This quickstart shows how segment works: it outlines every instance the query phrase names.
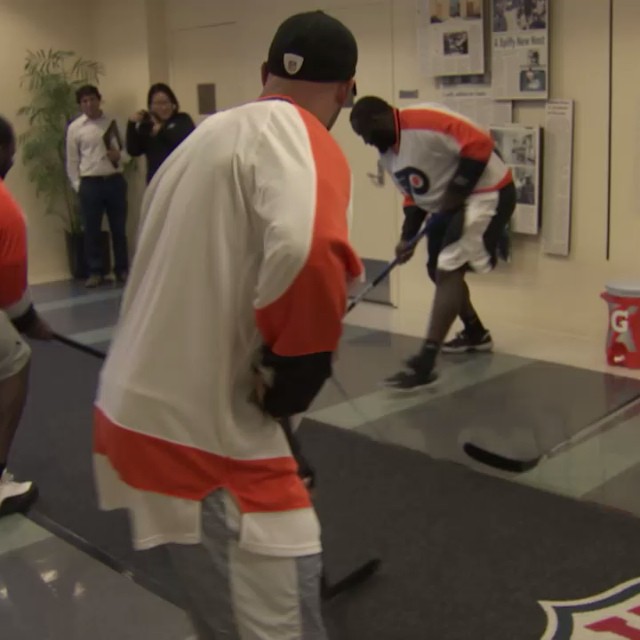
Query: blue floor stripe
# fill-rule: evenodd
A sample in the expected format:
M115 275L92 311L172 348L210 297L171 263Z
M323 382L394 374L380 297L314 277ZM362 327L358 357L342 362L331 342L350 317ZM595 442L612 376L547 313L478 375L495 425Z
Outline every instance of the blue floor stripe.
M122 295L122 290L116 290L112 291L108 291L61 299L42 303L36 303L37 310L41 312L46 312L85 305L89 305L98 302L119 299Z

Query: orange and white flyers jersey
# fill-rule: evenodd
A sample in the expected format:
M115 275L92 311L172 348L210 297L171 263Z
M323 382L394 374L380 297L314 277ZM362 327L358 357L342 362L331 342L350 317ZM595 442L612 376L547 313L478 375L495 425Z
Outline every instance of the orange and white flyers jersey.
M473 192L479 193L497 190L506 185L511 179L511 172L494 150L495 146L490 134L465 117L439 104L427 103L396 111L400 144L381 155L381 162L398 188L405 196L405 204L414 204L430 213L438 213L444 195L457 170L460 160L464 158L488 163Z
M28 286L27 273L27 242L26 221L20 208L9 192L3 180L0 178L0 309L4 310L11 319L16 319L26 312L31 305L31 298Z
M307 490L300 481L282 428L249 400L255 386L252 364L264 344L279 357L304 358L335 351L341 336L349 279L359 277L363 266L347 241L352 178L345 158L332 136L314 116L288 101L274 96L221 112L204 121L165 162L148 187L143 203L142 220L136 250L111 348L101 374L95 410L94 445L99 494L102 508L128 507L133 515L134 545L141 549L168 542L199 542L200 501L215 489L226 488L242 513L241 544L253 550L280 556L319 551L319 529Z

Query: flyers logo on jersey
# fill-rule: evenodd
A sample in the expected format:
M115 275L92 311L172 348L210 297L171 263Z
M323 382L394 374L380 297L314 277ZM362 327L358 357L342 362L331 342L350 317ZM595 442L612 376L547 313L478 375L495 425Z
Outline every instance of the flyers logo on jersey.
M425 195L429 190L430 186L430 182L425 173L415 167L408 167L394 173L394 176L405 193L413 195Z
M541 640L612 640L617 639L640 640L640 577L619 585L608 591L582 600L559 602L540 602L547 615L547 628Z

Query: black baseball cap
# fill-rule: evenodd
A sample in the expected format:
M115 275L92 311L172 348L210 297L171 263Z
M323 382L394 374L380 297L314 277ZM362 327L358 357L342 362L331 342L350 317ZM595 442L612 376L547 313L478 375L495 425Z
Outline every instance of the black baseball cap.
M267 65L268 71L277 76L295 80L303 80L315 82L339 82L351 80L355 75L358 53L356 40L350 30L338 20L321 11L317 10L293 15L282 23L275 34L269 50Z

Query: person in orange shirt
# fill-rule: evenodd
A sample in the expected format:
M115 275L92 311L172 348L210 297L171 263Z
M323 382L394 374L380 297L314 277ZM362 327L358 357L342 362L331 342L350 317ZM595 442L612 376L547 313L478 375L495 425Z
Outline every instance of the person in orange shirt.
M37 497L38 491L34 482L16 482L7 470L7 461L11 446L21 418L27 394L31 350L19 333L25 334L29 338L48 340L53 336L51 330L38 314L31 301L27 280L27 243L25 218L6 186L4 179L12 166L16 148L15 135L12 127L8 121L0 116L0 517L13 513L27 510Z

